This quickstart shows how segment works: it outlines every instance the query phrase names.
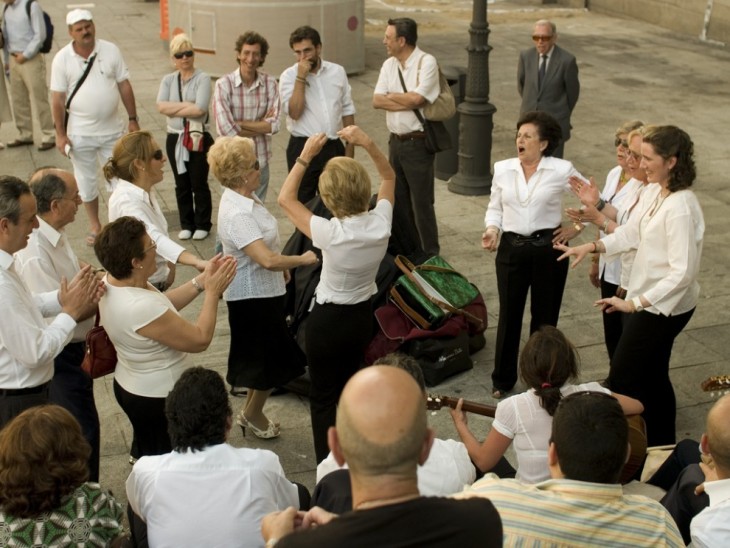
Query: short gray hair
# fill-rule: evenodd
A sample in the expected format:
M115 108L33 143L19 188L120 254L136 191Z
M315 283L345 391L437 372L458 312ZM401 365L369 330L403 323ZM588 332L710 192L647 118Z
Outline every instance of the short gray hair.
M0 178L0 218L6 218L15 225L20 221L20 197L25 194L30 194L30 189L27 183L16 177L3 174Z
M32 192L36 199L38 214L44 214L50 211L52 201L60 199L64 197L67 191L65 183L59 176L51 172L47 172L39 178L31 181L30 187Z
M537 26L548 26L551 28L552 34L553 36L557 34L557 29L556 25L552 21L545 19L540 19L534 24L535 28Z

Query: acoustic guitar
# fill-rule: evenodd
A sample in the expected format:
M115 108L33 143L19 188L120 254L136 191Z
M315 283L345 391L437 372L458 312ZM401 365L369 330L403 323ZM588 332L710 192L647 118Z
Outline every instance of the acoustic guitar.
M647 446L646 427L644 420L640 415L627 416L629 428L630 455L621 473L620 482L624 484L630 481L643 464L646 457ZM427 409L435 411L447 407L455 409L460 398L429 394L426 403ZM462 410L468 412L494 418L496 410L495 406L464 400L462 404ZM730 383L730 376L728 376L728 383Z

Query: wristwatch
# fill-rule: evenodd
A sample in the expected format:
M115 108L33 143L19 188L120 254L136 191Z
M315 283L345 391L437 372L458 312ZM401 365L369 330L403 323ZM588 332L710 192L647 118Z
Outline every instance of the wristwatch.
M129 122L130 121L138 122L139 120L137 116L130 116L129 118Z

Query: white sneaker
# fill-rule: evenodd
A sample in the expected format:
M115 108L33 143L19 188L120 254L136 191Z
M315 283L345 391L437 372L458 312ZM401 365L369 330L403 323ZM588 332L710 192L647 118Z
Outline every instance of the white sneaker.
M206 238L209 234L209 232L204 230L198 229L197 229L193 235L192 238L195 240L202 240Z
M186 240L190 239L193 235L192 231L186 229L179 231L178 238L181 240Z

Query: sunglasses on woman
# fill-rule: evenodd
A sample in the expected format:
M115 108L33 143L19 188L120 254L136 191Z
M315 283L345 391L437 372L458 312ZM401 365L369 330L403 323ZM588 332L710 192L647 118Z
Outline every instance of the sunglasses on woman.
M185 57L192 58L194 55L194 51L190 50L185 50L187 51L184 51L173 54L174 59L182 59Z

